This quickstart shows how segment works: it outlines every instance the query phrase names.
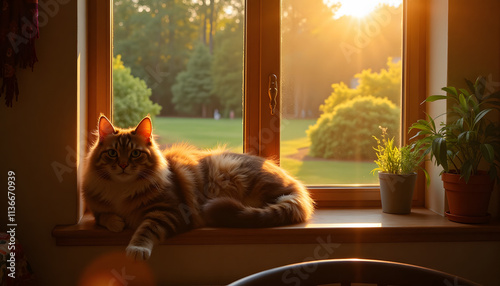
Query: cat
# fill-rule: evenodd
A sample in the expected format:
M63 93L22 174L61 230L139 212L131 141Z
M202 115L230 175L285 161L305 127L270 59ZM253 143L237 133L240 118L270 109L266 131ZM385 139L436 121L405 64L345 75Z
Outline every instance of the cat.
M150 117L146 117L133 129L123 129L115 127L104 115L98 119L97 138L85 159L82 184L82 191L87 206L94 215L96 223L113 232L119 232L127 227L135 230L126 250L127 255L136 260L145 260L150 257L153 247L164 239L189 230L205 226L220 227L241 227L254 228L279 226L304 222L310 218L314 209L314 203L304 185L292 177L270 160L253 155L232 153L222 148L211 150L200 150L185 144L175 144L162 152L154 140L152 123Z

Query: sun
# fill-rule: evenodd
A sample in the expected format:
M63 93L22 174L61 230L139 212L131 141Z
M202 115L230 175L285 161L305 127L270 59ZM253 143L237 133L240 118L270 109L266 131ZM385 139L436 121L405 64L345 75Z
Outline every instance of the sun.
M335 13L335 18L339 18L343 16L350 16L358 18L362 18L367 16L381 4L388 4L394 6L399 6L402 2L402 0L324 0L324 3L330 6L336 5L340 5L339 9Z
M372 12L375 8L378 3L375 1L366 0L364 1L362 0L354 1L350 0L352 1L340 1L342 2L337 14L342 15L348 15L353 16L358 18L362 18L366 16Z

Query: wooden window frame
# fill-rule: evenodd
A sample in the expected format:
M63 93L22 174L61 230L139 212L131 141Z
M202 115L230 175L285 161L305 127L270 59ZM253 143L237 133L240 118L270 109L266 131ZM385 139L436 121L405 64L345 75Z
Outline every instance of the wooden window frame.
M280 149L280 129L281 115L279 111L275 115L270 115L268 88L269 74L276 74L281 81L280 58L280 0L246 0L245 69L245 89L244 130L245 152L256 154L260 156L279 159ZM425 75L426 69L425 65L426 25L427 6L425 1L405 0L403 8L403 86L401 132L402 142L409 143L408 131L412 123L424 117L424 106L419 105L425 98L426 79ZM335 186L309 186L310 191L319 207L381 207L380 194L378 185L337 185ZM413 206L424 206L425 200L425 177L420 170L413 200ZM275 109L280 110L280 101Z
M112 10L112 6L113 0L91 0L87 1L88 25L87 29L88 73L87 83L88 85L87 108L87 114L88 142L93 142L94 139L92 135L97 125L97 120L101 113L111 119L112 117L112 34L112 23L113 19Z
M244 125L244 151L264 157L279 158L280 144L280 127L281 113L270 114L268 88L269 76L276 73L279 83L281 79L281 60L280 56L281 34L280 24L281 19L280 0L246 0L245 28ZM97 119L100 113L112 118L112 7L112 0L88 0L88 90L87 123L89 134L95 129ZM428 8L426 1L405 0L403 10L403 68L402 131L402 142L409 143L408 129L412 122L424 117L425 106L419 104L425 99L426 77L426 20ZM325 186L310 186L309 189L318 207L381 207L379 187L375 185L337 185L333 187ZM423 207L425 202L425 179L423 174L419 174L413 200L413 206ZM280 111L280 101L275 109ZM89 142L94 139L89 137Z

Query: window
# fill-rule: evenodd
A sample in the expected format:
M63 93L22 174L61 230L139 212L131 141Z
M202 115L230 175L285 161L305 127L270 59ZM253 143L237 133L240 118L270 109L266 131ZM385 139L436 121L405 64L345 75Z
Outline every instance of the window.
M212 148L222 145L235 152L243 152L242 110L244 17L244 0L220 1L162 1L158 0L142 1L113 0L113 120L116 125L122 127L135 126L147 113L152 116L158 143L163 147L177 142L186 142L201 148Z
M370 172L376 167L373 146L375 142L371 135L381 136L380 126L386 128L389 136L400 142L400 130L402 78L402 25L403 0L389 0L359 1L346 0L316 0L310 1L282 0L281 14L282 54L281 90L282 104L282 120L280 154L282 166L305 183L311 185L378 185L378 177Z
M286 122L287 118L281 118L280 110L286 109L285 102L276 101L275 113L271 114L269 88L274 86L273 80L283 83L286 79L286 62L280 55L287 56L282 47L287 39L281 40L284 17L280 12L285 10L288 0L267 0L247 0L245 4L245 33L244 88L243 137L243 151L263 156L279 158L280 153L286 146L280 145L280 138L287 135L280 133L282 123ZM426 7L419 1L408 0L404 2L403 43L402 55L403 61L403 96L401 102L402 121L401 142L408 142L407 130L410 124L424 115L419 104L425 94L425 49L424 20L422 16ZM95 126L94 122L100 112L111 116L111 88L110 84L111 66L111 1L95 1L89 1L90 26L89 31L89 87L95 87L95 92L89 89L88 116L90 129ZM374 184L367 185L357 184L340 184L333 186L311 186L310 189L319 206L380 206L378 187ZM419 182L414 200L416 205L423 205L423 182ZM286 101L286 87L278 84L278 91Z

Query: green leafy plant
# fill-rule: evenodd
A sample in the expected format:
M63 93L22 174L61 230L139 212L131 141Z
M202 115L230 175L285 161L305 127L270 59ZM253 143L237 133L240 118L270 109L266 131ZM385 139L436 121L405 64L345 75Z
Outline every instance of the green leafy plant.
M425 157L423 148L414 144L412 145L407 145L400 147L394 145L394 138L387 138L387 128L379 127L382 131L381 140L375 136L372 137L377 141L377 146L373 148L376 152L377 159L374 161L378 167L373 169L371 173L379 172L397 174L410 174L415 172L419 169L423 170L428 182L429 180L428 173L419 165L424 161Z
M389 133L393 132L395 136L399 122L400 112L396 105L386 98L378 98L371 96L360 96L336 106L332 113L325 113L320 116L315 125L310 127L307 133L311 141L310 156L339 160L374 160L375 156L372 149L374 145L372 135L378 133L378 126L381 125L388 127Z
M113 124L125 128L134 126L145 116L149 114L152 118L159 114L162 107L156 103L153 103L150 98L152 94L145 81L132 75L130 68L125 66L120 55L113 58Z
M475 83L466 80L469 90L450 86L442 88L446 95L434 95L427 98L425 102L431 102L439 100L447 100L454 104L447 112L447 123L441 123L438 129L434 119L428 116L426 120L419 120L413 124L410 130L419 130L413 138L419 138L416 144L425 149L425 154L430 154L431 160L435 161L436 165L443 167L443 172L459 173L467 182L472 175L478 174L483 163L492 180L498 177L500 141L500 128L499 124L488 119L487 115L492 112L500 110L500 91L488 94L485 77L478 77Z

